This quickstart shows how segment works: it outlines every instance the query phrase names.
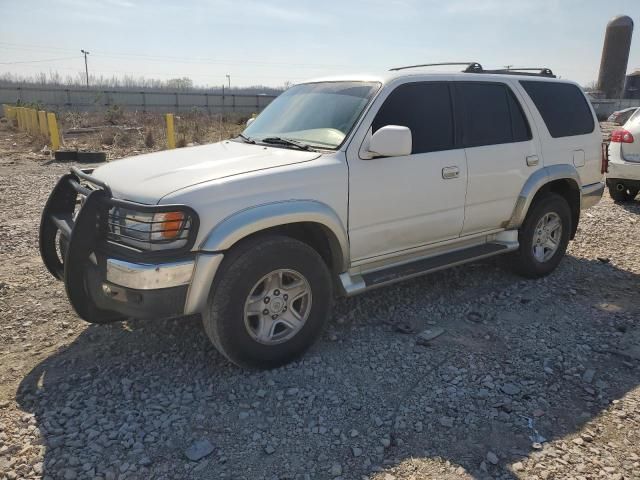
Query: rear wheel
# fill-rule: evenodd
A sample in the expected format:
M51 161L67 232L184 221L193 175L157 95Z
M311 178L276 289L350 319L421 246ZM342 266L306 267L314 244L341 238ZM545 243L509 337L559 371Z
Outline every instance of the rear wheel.
M609 194L615 202L630 202L637 196L639 189L626 185L622 182L609 182L608 185Z
M203 316L204 327L213 344L232 362L241 366L260 368L272 368L291 361L303 353L319 336L330 314L332 299L331 278L327 267L320 255L308 245L292 238L281 236L261 236L242 243L230 251L217 273L210 295L208 307Z
M562 196L552 193L547 193L536 201L531 207L523 224L519 230L519 239L520 249L515 253L514 269L518 274L530 278L536 278L544 276L552 272L560 262L567 248L571 229L571 212L566 200Z

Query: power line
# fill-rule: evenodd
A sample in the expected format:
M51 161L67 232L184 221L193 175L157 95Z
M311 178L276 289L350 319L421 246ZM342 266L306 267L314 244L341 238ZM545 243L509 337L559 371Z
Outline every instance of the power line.
M182 57L145 54L127 53L113 52L94 50L93 55L105 58L142 58L149 61L162 62L170 60L175 63L212 65L247 65L270 66L283 66L303 68L352 68L356 67L373 68L383 68L379 66L347 64L320 64L285 62L266 62L261 60L249 59L243 59L242 61L207 58L190 60L186 60ZM0 45L6 45L19 48L34 49L65 51L70 51L69 49L32 45L17 44L0 41Z
M39 60L23 61L1 62L0 63L0 64L4 65L21 64L38 63L42 63L58 61L71 59L75 59L77 57L58 57L60 58L45 59Z
M108 70L92 69L92 74L110 74L129 75L148 76L152 75L157 76L162 76L170 78L183 77L193 77L206 78L214 81L219 79L220 75L214 75L205 73L189 72L148 72L124 70ZM288 80L295 81L302 80L306 78L297 76L291 78L286 75L276 75L248 74L234 74L234 78L244 78L248 79L263 78L287 78ZM77 68L63 67L55 67L53 71L66 71L70 72L81 73L81 67ZM25 67L36 68L40 68L36 65L25 65ZM78 57L72 57L75 59Z

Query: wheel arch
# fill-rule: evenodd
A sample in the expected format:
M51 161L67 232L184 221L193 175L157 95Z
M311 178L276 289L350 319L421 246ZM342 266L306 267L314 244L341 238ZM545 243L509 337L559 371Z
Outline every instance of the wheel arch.
M505 226L510 229L520 228L530 208L538 198L548 192L552 192L562 196L567 202L570 208L572 216L572 226L570 238L574 238L578 225L581 207L581 183L577 170L572 165L562 164L542 168L533 173L525 183L516 203L512 216Z
M258 235L269 233L280 233L307 243L321 255L333 273L337 274L348 269L349 249L348 237L345 227L336 212L326 204L312 200L292 200L261 205L240 211L226 218L212 229L200 246L200 251L211 252L222 252L231 248L239 242Z

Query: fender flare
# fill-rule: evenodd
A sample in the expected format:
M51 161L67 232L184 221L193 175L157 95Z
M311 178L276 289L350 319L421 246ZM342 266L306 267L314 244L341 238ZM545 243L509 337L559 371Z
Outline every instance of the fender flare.
M336 212L329 206L321 202L313 200L289 200L264 204L239 211L225 218L212 229L201 244L199 250L206 252L219 252L227 250L243 238L263 230L283 225L298 223L316 223L323 227L334 238L329 238L331 248L338 248L341 262L342 271L347 271L349 258L349 243L346 229Z
M513 211L512 215L504 228L511 229L515 229L520 227L524 221L535 195L548 183L558 180L568 180L574 182L579 193L581 190L581 182L577 170L573 165L563 164L557 164L544 167L539 169L532 173L525 183L520 193ZM580 202L582 202L582 195L580 195Z

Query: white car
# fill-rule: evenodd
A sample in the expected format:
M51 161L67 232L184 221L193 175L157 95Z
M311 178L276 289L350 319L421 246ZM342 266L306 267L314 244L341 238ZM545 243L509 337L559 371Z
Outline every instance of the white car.
M637 195L640 190L640 109L638 109L621 128L612 132L608 149L609 158L607 178L607 184L610 195L615 202L625 202L632 201Z
M638 107L630 107L614 112L607 118L607 122L616 123L622 125L627 122L632 115L638 110Z
M199 313L212 343L228 358L239 365L266 368L280 365L302 354L320 334L330 315L334 295L354 295L401 280L499 254L511 254L513 269L530 279L549 274L557 267L576 232L582 210L598 203L604 189L601 133L592 107L576 83L557 80L547 68L537 72L489 71L474 62L458 73L431 73L428 65L398 68L381 75L333 77L299 84L282 93L235 139L209 145L154 153L112 162L90 171L74 169L57 183L45 207L40 228L40 249L45 264L54 276L64 280L68 297L80 318L99 324L130 317L153 319Z

